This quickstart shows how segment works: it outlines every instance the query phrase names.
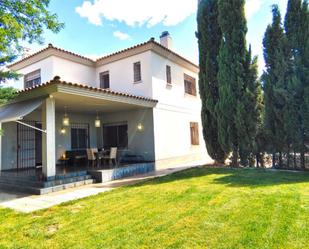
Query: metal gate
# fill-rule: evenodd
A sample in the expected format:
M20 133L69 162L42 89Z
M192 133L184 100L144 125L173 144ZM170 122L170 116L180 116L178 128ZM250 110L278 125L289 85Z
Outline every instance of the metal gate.
M23 125L18 123L17 126L17 169L23 169L34 168L39 165L42 165L42 133L34 129ZM40 128L42 127L41 122L33 121L23 121L24 123Z

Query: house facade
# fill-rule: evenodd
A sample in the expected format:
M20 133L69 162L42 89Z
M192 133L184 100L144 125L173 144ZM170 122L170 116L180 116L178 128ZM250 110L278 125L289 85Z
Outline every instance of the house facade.
M53 177L56 173L55 165L59 164L63 155L68 151L90 148L103 148L118 147L119 161L123 157L140 158L148 162L155 162L157 168L169 168L186 162L211 161L206 152L203 138L200 114L201 108L198 86L198 66L172 51L170 35L166 31L157 43L153 38L146 42L101 58L95 61L74 53L57 48L50 44L46 48L11 65L10 69L22 75L19 81L23 88L15 100L2 108L0 115L0 122L5 134L1 138L1 171L33 167L41 163L45 177Z

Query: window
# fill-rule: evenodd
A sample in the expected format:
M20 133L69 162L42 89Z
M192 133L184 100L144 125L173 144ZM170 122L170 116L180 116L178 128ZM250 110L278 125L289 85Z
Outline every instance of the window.
M112 147L116 147L119 149L126 149L128 146L128 126L125 122L121 124L116 124L104 125L103 128L103 135L104 147L105 149L109 149Z
M139 62L137 62L133 64L134 74L134 82L138 82L142 80L141 75L141 63Z
M190 122L190 127L191 141L191 145L199 145L199 136L198 123L196 122Z
M77 124L71 124L71 149L84 149L89 148L89 124L79 124L75 123Z
M40 69L35 71L34 71L25 75L24 78L24 88L28 88L36 86L40 84L41 84L41 71Z
M105 89L109 89L110 87L110 80L109 71L105 71L105 72L100 73L100 88Z
M166 79L168 84L171 84L172 83L171 74L171 67L168 65L166 65Z
M188 75L184 74L184 79L185 93L189 93L188 94L196 96L196 82L195 78L192 77Z

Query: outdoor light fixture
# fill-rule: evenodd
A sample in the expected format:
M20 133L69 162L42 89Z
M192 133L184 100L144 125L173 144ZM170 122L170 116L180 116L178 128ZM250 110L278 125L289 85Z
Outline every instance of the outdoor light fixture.
M101 120L100 120L98 115L98 111L97 110L97 115L95 121L95 126L96 128L100 128L101 126Z
M62 122L64 127L65 126L69 126L70 125L70 121L66 111L67 108L65 106L65 112Z
M141 131L145 128L144 127L142 123L138 123L137 128L140 132Z
M60 132L62 135L66 134L66 130L63 126L60 131Z

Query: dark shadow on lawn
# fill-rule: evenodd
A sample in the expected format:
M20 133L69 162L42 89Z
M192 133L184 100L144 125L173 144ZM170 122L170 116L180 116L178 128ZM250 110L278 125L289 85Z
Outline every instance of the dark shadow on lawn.
M128 187L132 187L150 185L164 184L166 183L194 179L204 177L211 175L217 175L212 183L217 184L221 184L228 185L234 187L257 187L270 186L284 184L291 184L309 182L309 173L307 172L274 171L270 170L262 169L242 169L220 168L214 168L205 167L201 168L195 168L186 170L162 177L139 183Z

